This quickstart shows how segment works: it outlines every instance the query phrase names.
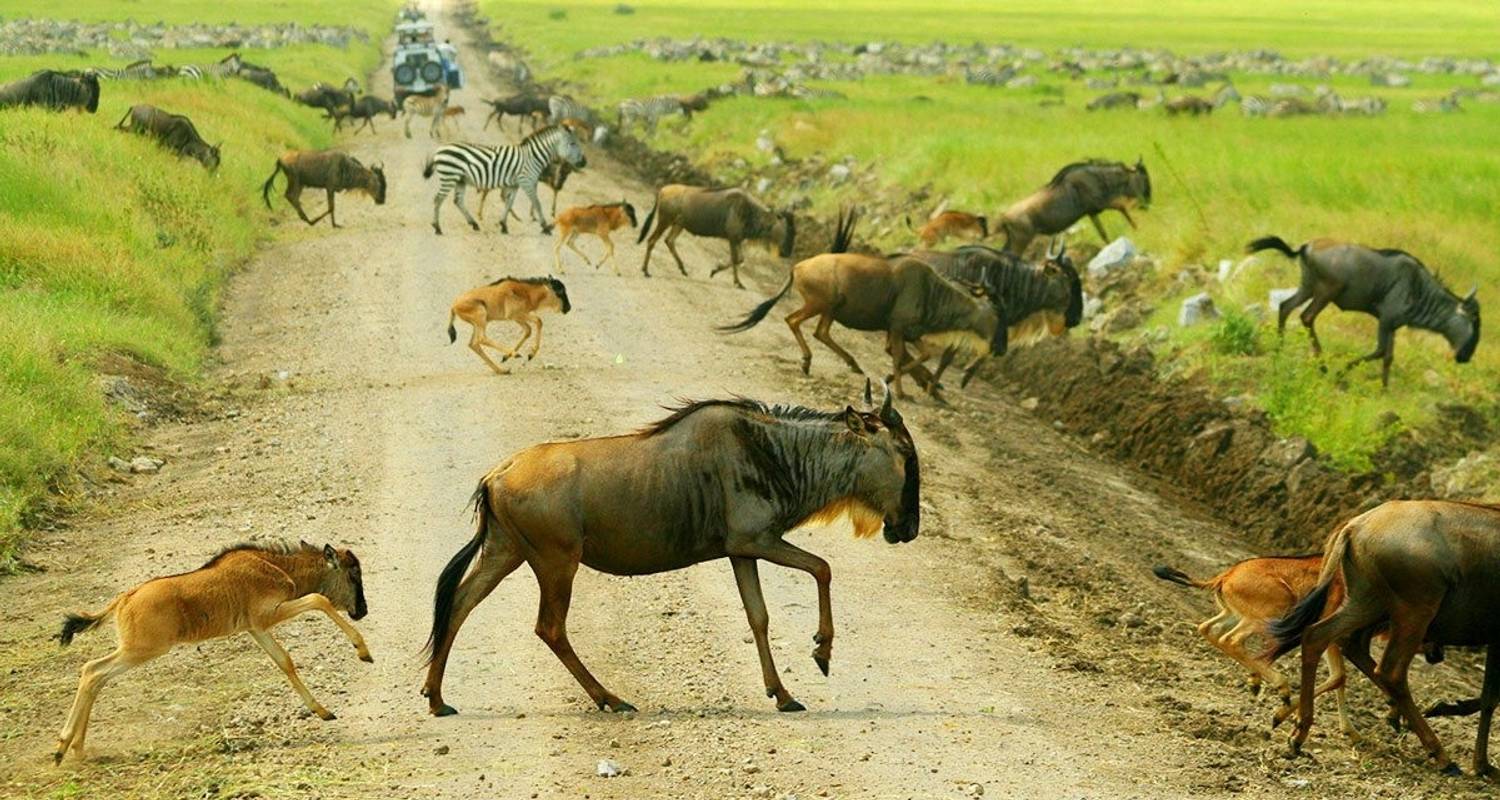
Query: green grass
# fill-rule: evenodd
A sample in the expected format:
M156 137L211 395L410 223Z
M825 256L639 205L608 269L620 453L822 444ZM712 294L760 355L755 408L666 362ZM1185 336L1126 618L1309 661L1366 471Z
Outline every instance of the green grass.
M860 171L874 171L882 190L817 185L805 192L786 179L771 190L778 202L806 193L819 213L830 214L839 201L886 204L886 212L922 214L945 196L956 207L995 215L1042 184L1063 164L1089 156L1148 162L1156 200L1134 232L1113 212L1103 217L1111 235L1126 233L1162 263L1148 283L1164 294L1146 328L1174 371L1205 373L1227 393L1251 393L1285 433L1305 435L1342 465L1360 469L1401 426L1418 427L1431 420L1436 402L1467 402L1495 412L1500 346L1483 342L1470 366L1455 366L1440 336L1404 330L1399 336L1391 391L1381 392L1377 367L1365 365L1341 384L1315 367L1296 321L1278 360L1273 333L1258 329L1257 356L1216 344L1208 328L1182 332L1174 325L1178 299L1207 287L1223 309L1264 302L1269 288L1296 285L1298 269L1288 260L1267 253L1226 287L1208 281L1182 291L1171 280L1184 267L1241 259L1245 241L1272 232L1294 242L1325 235L1414 251L1461 292L1478 282L1481 301L1500 308L1491 287L1500 282L1500 153L1493 145L1500 105L1468 103L1464 113L1426 117L1410 112L1411 101L1478 84L1472 77L1415 75L1409 89L1375 89L1362 77L1336 76L1324 81L1346 96L1381 95L1390 109L1379 118L1246 119L1233 108L1199 119L1169 119L1158 111L1085 112L1083 105L1096 93L1047 70L1031 67L1041 84L1030 91L974 87L952 77L890 76L820 84L844 92L848 99L807 101L737 97L718 102L688 123L665 119L653 143L680 151L730 181L768 163L753 142L766 129L792 158L853 156ZM541 76L577 82L579 95L608 110L623 97L694 91L737 77L738 64L661 63L635 54L606 59L574 59L579 50L638 38L716 36L761 40L1006 42L1037 47L1169 47L1183 53L1266 47L1293 57L1328 53L1352 60L1369 55L1496 57L1500 5L1457 2L1232 3L1213 0L981 3L859 0L834 4L735 1L634 3L634 15L613 15L614 1L538 2L482 2L500 35L525 46ZM1334 310L1319 319L1330 366L1373 349L1375 320ZM1272 81L1314 84L1310 79L1233 74L1242 94L1264 93ZM898 224L876 242L891 247L911 244L911 234ZM1097 234L1086 228L1073 241L1097 246ZM933 198L918 205L905 199L921 187ZM1380 424L1385 410L1400 415L1402 426ZM1246 345L1245 319L1235 333L1237 348ZM547 18L557 8L569 11L565 22ZM867 236L882 227L871 218ZM1061 96L1063 106L1040 105Z
M209 351L222 281L269 233L270 214L259 207L258 190L277 154L290 147L324 147L332 144L329 126L316 112L242 81L105 82L97 115L26 110L0 111L0 570L13 564L22 529L33 511L81 460L96 460L125 443L125 420L105 402L95 374L102 360L117 353L160 369L176 380L192 381ZM393 20L395 2L366 4L345 0L321 3L86 3L69 6L69 15L93 18L132 16L180 22L192 19L335 21L370 25L371 44L343 49L311 45L262 51L244 50L246 59L272 67L290 88L367 73L379 63L379 43ZM164 151L148 140L112 129L132 103L147 102L191 117L207 141L223 144L223 163L216 175ZM104 55L0 57L0 82L45 67L65 69L118 62ZM215 61L225 54L218 50L174 50L157 53L158 60L177 64ZM7 16L48 10L42 3L11 3Z

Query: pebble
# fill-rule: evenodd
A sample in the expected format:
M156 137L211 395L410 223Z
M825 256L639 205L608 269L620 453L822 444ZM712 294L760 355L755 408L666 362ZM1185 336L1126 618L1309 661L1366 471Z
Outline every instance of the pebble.
M434 751L435 755L442 756L449 754L451 748L447 745L439 745Z
M618 777L624 775L626 771L624 767L613 761L608 759L600 759L596 766L596 774L600 777L609 778Z

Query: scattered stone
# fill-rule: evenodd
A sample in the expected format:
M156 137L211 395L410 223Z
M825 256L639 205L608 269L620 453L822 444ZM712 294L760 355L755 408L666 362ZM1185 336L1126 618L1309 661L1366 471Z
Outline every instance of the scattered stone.
M979 783L969 783L965 788L965 794L969 797L980 797L984 795L985 789L983 785Z
M1472 452L1451 465L1433 469L1431 479L1433 486L1441 496L1453 499L1480 499L1495 492L1500 486L1500 465L1489 452Z
M673 764L672 758L669 755L662 760L661 765L663 767L671 767Z
M1136 246L1126 237L1121 236L1102 249L1088 263L1087 270L1090 277L1097 279L1101 278L1129 264L1138 252Z
M437 747L434 751L435 755L442 756L448 755L450 752L450 747L445 744Z
M1275 314L1279 313L1281 304L1296 294L1298 290L1295 286L1290 288L1274 288L1269 290L1267 306L1270 313Z
M1180 327L1190 327L1206 320L1216 319L1220 316L1210 295L1206 291L1187 298L1183 300L1179 310L1178 323Z
M768 130L762 130L757 137L755 144L757 150L766 153L771 153L777 148Z
M607 759L600 759L596 766L596 773L599 777L612 778L621 776L626 773L626 769L614 761Z
M1083 309L1083 319L1088 320L1093 318L1099 314L1103 308L1103 304L1100 298L1086 294Z
M828 175L829 179L836 184L846 182L852 175L852 171L847 165L841 164L835 164L829 168Z
M1029 411L1033 411L1037 409L1039 405L1039 398L1034 396L1023 399L1019 404L1022 409Z
M107 460L108 467L120 472L130 472L130 463L116 456L110 456Z
M760 177L756 184L756 194L763 195L770 189L774 182L768 177Z
M1124 613L1119 619L1119 624L1127 628L1137 628L1142 627L1145 623L1145 619L1138 613L1132 611Z

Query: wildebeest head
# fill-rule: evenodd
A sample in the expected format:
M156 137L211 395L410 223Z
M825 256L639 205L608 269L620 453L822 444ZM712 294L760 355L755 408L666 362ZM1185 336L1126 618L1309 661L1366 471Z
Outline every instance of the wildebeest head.
M209 145L204 142L198 141L189 143L184 150L187 155L199 161L203 166L211 171L216 171L221 162L221 150L222 142L215 145Z
M638 222L634 206L624 199L621 199L620 205L628 219L632 229L638 228Z
M370 171L372 173L374 185L370 192L376 204L379 205L384 204L386 198L387 180L383 168L383 164L379 163L371 166Z
M1067 254L1065 242L1059 237L1049 244L1044 263L1044 269L1063 278L1066 282L1068 297L1067 305L1064 314L1064 323L1067 328L1076 327L1082 320L1083 308L1082 283L1081 278L1075 266Z
M1477 298L1477 286L1461 300L1456 308L1454 318L1444 335L1453 347L1456 362L1462 364L1470 361L1477 347L1480 335L1480 307Z
M100 85L97 75L91 72L87 72L78 78L79 81L88 93L88 100L84 108L90 113L97 113L100 94Z
M795 241L795 218L793 212L789 209L782 209L777 211L777 221L772 229L772 238L779 240L778 255L782 258L788 258L792 257Z
M324 573L316 590L328 599L336 608L348 612L351 619L358 620L367 615L367 607L363 586L360 562L352 551L325 544L323 548Z
M1144 209L1148 208L1152 200L1150 177L1142 157L1138 157L1137 163L1131 170L1131 176L1129 184L1132 194L1140 199L1140 207Z
M552 295L551 303L563 314L567 314L571 309L571 304L569 300L565 286L561 280L549 276L546 280Z
M873 407L870 384L867 380L865 392L866 411L857 411L852 406L846 407L843 417L848 429L864 448L855 465L855 500L882 516L884 538L890 543L909 542L918 535L920 524L920 470L916 448L900 414L893 406L891 392L887 386L882 406L878 410Z

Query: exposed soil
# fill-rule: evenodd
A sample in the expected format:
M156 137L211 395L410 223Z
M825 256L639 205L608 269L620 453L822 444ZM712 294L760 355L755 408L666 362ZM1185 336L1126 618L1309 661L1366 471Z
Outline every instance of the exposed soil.
M152 429L148 444L168 461L159 475L129 478L69 529L44 535L26 554L42 571L5 580L0 623L0 784L7 796L270 797L1042 797L1484 797L1488 784L1433 775L1413 739L1386 733L1374 689L1356 677L1350 691L1365 744L1346 745L1327 712L1310 741L1311 758L1284 760L1268 725L1273 702L1242 691L1242 671L1211 651L1191 629L1210 603L1150 576L1154 562L1204 574L1257 548L1177 490L1091 453L1069 434L1070 415L1027 412L994 386L976 385L944 407L917 400L904 408L924 459L925 529L903 547L852 539L842 524L790 536L832 562L838 641L828 679L808 659L815 622L815 590L803 575L763 569L777 662L807 714L778 715L765 697L731 572L722 562L638 580L579 573L569 631L578 653L607 685L642 709L637 715L600 714L532 631L536 582L521 569L473 614L459 638L445 690L460 716L434 720L418 692L434 577L471 532L465 501L479 476L508 453L540 440L618 433L656 418L677 398L737 394L828 408L854 402L863 382L821 349L804 378L789 334L774 320L735 338L712 333L779 285L782 267L762 256L749 271L750 292L705 275L727 252L721 243L681 240L693 277L639 277L640 248L617 239L623 277L568 261L573 314L548 318L541 356L498 378L443 332L456 293L502 275L546 273L553 243L531 223L497 231L469 232L448 205L446 237L430 233L432 184L418 178L431 142L379 121L380 133L347 140L356 155L384 160L392 182L387 206L341 197L341 231L309 233L282 207L287 233L232 281L224 314L220 391L202 411ZM61 650L47 640L66 609L99 607L115 592L151 576L193 568L225 543L260 535L346 543L363 559L371 613L361 624L377 662L362 665L328 622L308 617L277 629L314 693L340 716L331 723L308 718L276 669L245 637L181 649L110 684L97 705L86 759L52 767L49 753L84 660L108 651L108 628ZM565 202L649 201L651 191L605 154L590 153L590 168L570 181ZM1422 700L1472 695L1473 657L1456 652L1444 666L1413 665ZM455 98L470 108L501 92L467 52L471 85ZM873 375L885 370L875 339L836 331ZM1470 752L1473 724L1444 720L1436 730L1460 760ZM627 769L619 778L596 777L601 758ZM1085 390L1060 380L1057 395Z

